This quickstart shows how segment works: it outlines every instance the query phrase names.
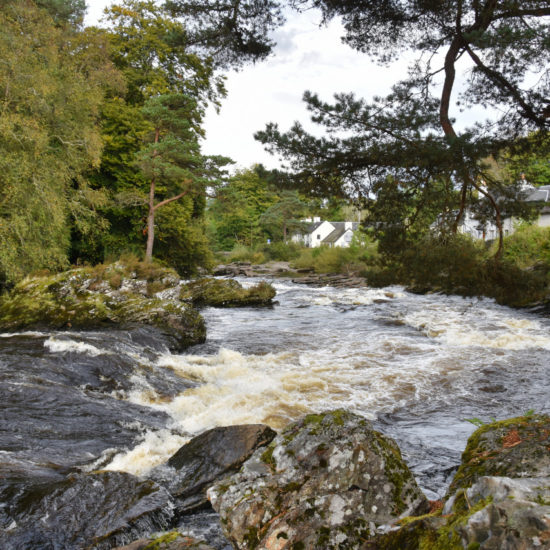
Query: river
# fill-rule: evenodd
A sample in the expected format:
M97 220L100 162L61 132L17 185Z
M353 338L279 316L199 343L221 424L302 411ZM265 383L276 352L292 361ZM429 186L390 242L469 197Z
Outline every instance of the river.
M468 437L475 427L468 419L487 421L522 414L529 410L550 413L550 319L497 305L488 299L409 294L398 286L381 289L313 288L275 280L276 304L271 308L203 309L208 331L207 341L179 355L170 354L156 331L146 330L2 334L0 338L1 405L0 440L0 527L8 528L12 514L6 501L28 480L102 468L146 476L151 468L166 461L189 438L215 426L248 423L266 423L278 430L306 413L343 407L371 419L379 430L395 439L429 499L443 496ZM240 280L245 286L258 281Z

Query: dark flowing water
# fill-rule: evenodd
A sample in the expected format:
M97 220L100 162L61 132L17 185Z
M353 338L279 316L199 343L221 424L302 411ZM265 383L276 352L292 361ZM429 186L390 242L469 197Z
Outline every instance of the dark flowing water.
M550 319L498 306L488 300L412 295L397 287L376 290L358 289L308 288L290 283L276 283L278 303L271 309L206 309L203 313L208 325L208 341L180 355L169 354L161 336L153 330L3 334L0 338L0 530L11 531L32 507L37 487L48 487L72 475L100 468L146 476L151 468L166 461L188 438L215 426L255 422L267 423L277 429L306 413L342 407L372 419L378 429L395 438L429 498L443 495L469 435L475 428L466 418L502 418L523 413L530 409L545 413L550 411ZM196 531L210 520L201 516L193 527Z

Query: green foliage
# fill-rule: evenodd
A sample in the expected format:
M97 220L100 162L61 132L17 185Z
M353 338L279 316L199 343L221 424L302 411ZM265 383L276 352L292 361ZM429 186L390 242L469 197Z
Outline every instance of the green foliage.
M531 267L537 264L540 266L545 265L550 271L550 228L531 225L521 225L516 232L506 238L503 258L523 269Z
M366 234L360 234L359 236L355 236L350 248L330 247L323 246L314 248L304 248L298 258L292 262L293 266L300 269L312 269L317 273L362 273L377 262L378 254L376 249L376 245Z
M255 264L260 264L265 263L267 259L263 252L255 248L247 247L243 245L236 245L230 252L226 259L230 262L249 262Z
M155 257L175 269L183 276L189 277L197 274L198 270L203 269L210 270L215 264L209 241L206 237L203 220L192 216L193 200L186 198L170 204L159 210L157 217L158 227L156 234Z
M142 105L148 98L161 94L183 94L194 97L202 107L209 101L216 101L225 93L222 79L214 75L213 67L210 59L191 52L186 37L186 28L163 7L150 0L123 0L120 4L111 6L106 12L106 22L110 24L110 37L114 63L124 74L127 87L124 100L131 105Z
M227 184L217 190L216 197L208 206L208 217L211 222L217 246L223 250L229 250L238 243L249 247L267 240L267 235L260 223L260 216L277 201L278 196L267 180L260 175L256 169L249 169L238 172L230 178Z
M218 0L214 4L201 0L167 0L166 5L175 16L184 18L189 40L197 49L208 51L220 66L240 66L244 63L264 58L271 53L274 44L269 37L272 30L284 22L279 2L272 0Z
M349 0L303 0L294 4L302 8L314 6L321 9L324 21L340 17L343 22L344 42L386 65L405 52L415 57L404 80L395 83L390 94L365 101L346 93L336 94L333 102L324 102L313 92L305 92L304 97L313 122L322 126L326 132L321 138L310 134L297 122L285 133L272 123L255 136L270 151L287 159L295 185L318 196L339 194L363 201L378 211L371 221L373 229L380 233L381 249L394 253L406 248L418 227L430 225L417 223L421 217L433 221L438 209L447 220L446 230L454 234L465 209L478 210L482 217L497 222L503 211L529 216L521 207L521 186L516 178L502 177L490 169L487 159L498 158L530 132L539 131L539 143L547 139L550 122L548 115L548 83L544 78L529 79L528 74L539 74L547 64L550 50L550 0L526 0L519 3L505 1L452 0L444 2L356 2ZM480 120L464 130L456 130L454 114L478 106L491 107L493 121ZM463 81L463 89L456 91L458 61L465 58L472 67L471 77ZM533 171L538 173L540 164L533 158ZM546 170L547 152L539 157Z
M85 171L99 164L101 142L97 124L99 108L108 84L115 75L101 47L102 39L94 33L80 32L70 26L57 26L45 10L38 9L31 1L10 3L0 9L0 54L2 61L0 68L2 122L0 126L0 170L2 181L0 196L0 279L14 282L32 270L44 268L58 269L66 266L72 220L76 229L83 235L91 234L103 223L96 215L96 207L103 202L103 193L90 190L84 177Z
M550 286L549 268L522 269L509 258L499 261L492 259L483 242L473 240L465 235L444 236L431 234L410 245L398 259L394 258L389 262L378 262L368 268L365 274L369 283L374 286L381 286L398 283L408 285L410 290L417 292L439 292L469 296L484 296L493 297L499 303L519 307L525 306L546 299Z
M513 143L509 150L505 151L502 159L506 171L510 178L518 180L524 175L526 181L532 185L550 185L550 134L542 132L535 132Z
M306 224L300 220L305 214L307 210L307 206L300 198L297 192L287 191L283 191L278 201L267 209L262 215L260 219L260 223L268 232L274 240L278 240L282 239L285 243L289 234L297 232L303 229Z

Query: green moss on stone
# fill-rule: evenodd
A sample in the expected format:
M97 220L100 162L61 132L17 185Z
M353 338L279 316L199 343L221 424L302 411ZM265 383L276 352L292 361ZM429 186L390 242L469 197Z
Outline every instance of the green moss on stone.
M244 289L237 281L230 279L225 279L203 278L183 285L180 294L180 299L190 301L197 305L203 306L224 307L233 307L270 304L276 293L272 286L267 283L263 282L248 289Z
M526 415L483 425L472 434L462 455L461 464L450 485L448 495L452 494L460 488L470 487L481 476L503 475L507 476L522 475L524 468L529 468L529 462L533 463L547 452L546 446L550 441L550 415ZM506 438L513 430L517 432L520 447L512 446L506 447ZM522 460L509 460L506 464L502 463L507 454L524 452ZM529 475L536 475L531 470Z
M161 550L167 545L172 542L176 540L180 537L180 533L176 531L171 531L173 532L166 533L152 540L143 550Z

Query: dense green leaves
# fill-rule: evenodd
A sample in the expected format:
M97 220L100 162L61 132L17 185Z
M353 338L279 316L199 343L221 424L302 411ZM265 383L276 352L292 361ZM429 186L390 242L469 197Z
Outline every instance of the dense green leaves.
M517 179L502 170L499 174L490 169L491 159L499 158L530 131L537 130L543 137L548 135L550 120L548 65L550 60L550 1L467 0L413 2L330 0L295 0L294 6L321 8L325 20L341 16L344 24L344 40L354 48L375 57L384 65L405 51L418 54L406 80L397 83L387 97L365 102L349 94L337 94L333 103L325 103L309 91L303 96L314 121L328 130L325 138L314 137L296 123L288 132L281 132L275 123L256 135L272 151L286 157L297 182L313 192L331 194L335 182L341 181L343 194L370 202L376 197L384 204L393 202L391 181L399 185L405 206L399 209L404 222L396 225L392 208L378 208L378 215L388 214L372 227L388 235L398 225L405 230L412 211L423 209L432 215L420 215L428 225L437 220L436 207L444 207L443 213L454 212L454 220L448 227L455 231L467 209L479 212L480 221L491 219L501 229L502 214L522 211L517 207L521 189ZM490 121L480 120L469 128L458 129L453 116L457 111L475 106L491 107ZM457 67L464 58L469 66L469 75L459 94L456 89ZM445 188L442 202L437 190Z
M102 199L101 195L90 190L83 176L86 170L99 164L101 141L97 126L100 105L106 88L106 81L112 73L109 63L99 48L100 42L96 36L77 35L71 28L63 29L56 26L47 11L38 8L30 1L6 4L0 11L0 78L2 92L0 96L1 123L0 128L0 279L13 281L32 270L42 268L56 269L67 264L71 218L83 233L98 223L94 208ZM89 45L100 52L90 56Z

